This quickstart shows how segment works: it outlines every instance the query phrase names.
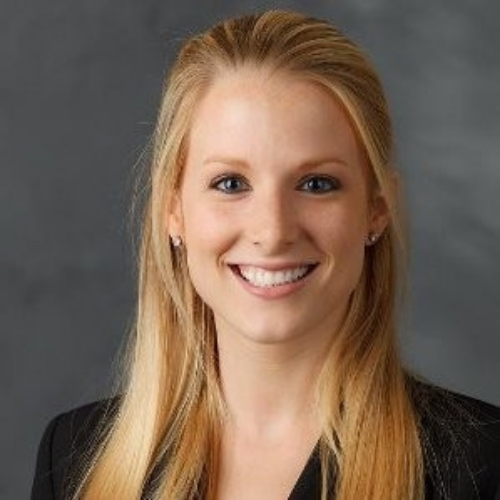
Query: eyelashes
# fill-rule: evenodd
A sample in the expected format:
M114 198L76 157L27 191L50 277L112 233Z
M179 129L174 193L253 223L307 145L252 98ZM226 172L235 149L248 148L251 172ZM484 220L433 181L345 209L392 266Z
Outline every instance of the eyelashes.
M342 187L340 181L334 177L322 174L323 175L312 175L308 176L299 183L297 190L308 192L315 194L324 194L339 190ZM237 194L252 190L245 178L237 174L225 174L215 178L209 185L210 188L227 194Z

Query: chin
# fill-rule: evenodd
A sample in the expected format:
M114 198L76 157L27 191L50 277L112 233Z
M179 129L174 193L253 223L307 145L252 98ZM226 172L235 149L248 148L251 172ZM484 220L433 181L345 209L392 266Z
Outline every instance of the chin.
M247 327L249 328L245 328L246 324L239 327L239 332L248 340L261 344L277 344L286 342L300 336L301 332L307 331L307 328L297 328L297 323L291 323L288 328L282 321L278 328L276 328L276 321L257 326L255 324Z

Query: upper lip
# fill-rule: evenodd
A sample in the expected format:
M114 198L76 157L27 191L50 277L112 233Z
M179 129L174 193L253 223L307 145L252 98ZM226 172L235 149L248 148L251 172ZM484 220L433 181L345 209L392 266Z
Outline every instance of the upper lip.
M301 267L315 265L319 263L316 261L296 261L294 262L268 263L252 262L254 263L245 263L241 262L237 263L229 263L230 266L242 266L255 267L265 269L270 271L290 269L293 269Z

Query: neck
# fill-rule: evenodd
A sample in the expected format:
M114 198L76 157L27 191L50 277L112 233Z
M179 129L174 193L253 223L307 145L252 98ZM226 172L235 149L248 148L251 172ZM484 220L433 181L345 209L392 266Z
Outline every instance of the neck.
M218 325L217 334L221 380L225 398L229 411L229 430L252 439L269 442L277 442L291 433L304 432L319 432L319 421L315 411L314 388L329 345L327 334L313 339L306 335L301 337L275 343L259 343Z

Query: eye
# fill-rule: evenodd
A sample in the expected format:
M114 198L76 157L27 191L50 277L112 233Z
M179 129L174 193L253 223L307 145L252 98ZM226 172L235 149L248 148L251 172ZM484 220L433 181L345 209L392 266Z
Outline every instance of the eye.
M304 181L301 185L306 187L298 190L303 190L318 194L326 193L337 190L341 187L340 182L336 179L332 177L326 176L311 176Z
M235 175L223 175L225 176L220 176L213 180L210 184L210 188L230 194L233 193L238 193L244 191L248 191L249 189L247 184L241 176Z
M246 181L239 175L228 174L217 177L210 184L210 188L230 194L234 194L250 190ZM311 176L301 183L302 187L298 190L307 191L317 194L321 194L340 189L340 182L335 178L328 176Z

